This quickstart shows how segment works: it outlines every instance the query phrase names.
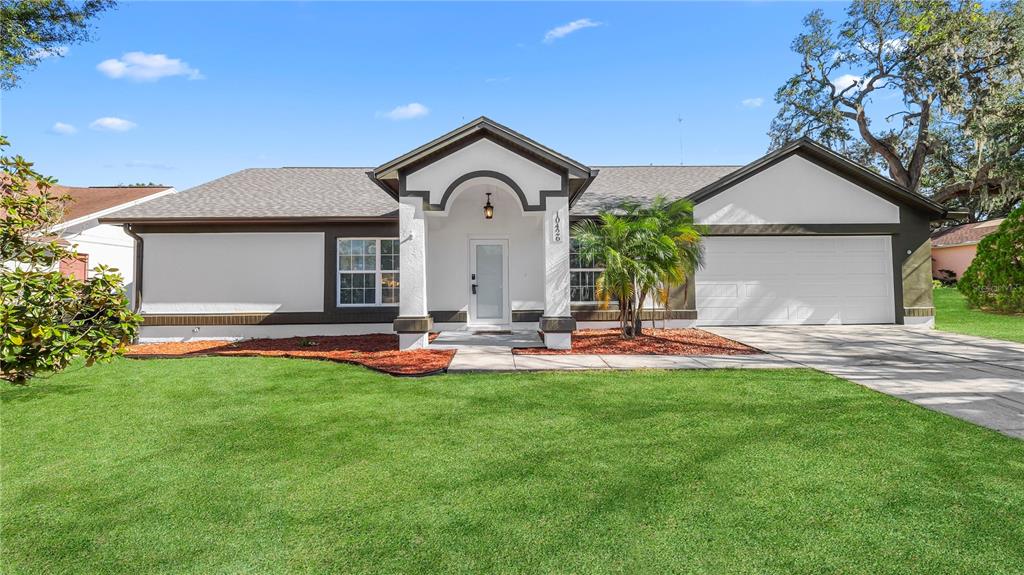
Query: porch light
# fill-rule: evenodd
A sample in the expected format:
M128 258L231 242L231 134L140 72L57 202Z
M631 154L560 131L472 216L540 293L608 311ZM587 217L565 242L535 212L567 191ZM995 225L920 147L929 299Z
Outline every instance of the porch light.
M483 208L485 219L492 219L493 217L494 209L490 201L491 193L486 193L487 199L485 206Z

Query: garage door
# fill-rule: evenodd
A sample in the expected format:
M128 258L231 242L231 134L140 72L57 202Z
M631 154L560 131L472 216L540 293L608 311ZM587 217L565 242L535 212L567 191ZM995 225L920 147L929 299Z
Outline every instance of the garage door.
M890 236L771 236L741 237L710 237L705 240L705 268L696 273L696 298L699 325L769 325L894 323L892 262Z

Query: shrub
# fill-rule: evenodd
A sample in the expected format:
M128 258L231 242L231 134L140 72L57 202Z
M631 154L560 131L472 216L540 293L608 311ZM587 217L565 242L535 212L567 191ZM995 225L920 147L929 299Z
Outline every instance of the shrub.
M958 283L958 287L970 306L1002 312L1024 312L1024 203L1010 213L997 231L982 239L978 246L975 258Z
M87 365L119 355L136 334L140 318L129 309L122 278L116 270L102 265L95 268L88 279L81 280L59 273L59 261L77 258L76 251L50 232L62 215L66 199L50 192L54 181L34 171L31 164L19 156L9 157L0 155L0 254L0 379L23 384L36 373L61 371L76 358L84 358ZM0 152L7 146L7 140L0 135Z

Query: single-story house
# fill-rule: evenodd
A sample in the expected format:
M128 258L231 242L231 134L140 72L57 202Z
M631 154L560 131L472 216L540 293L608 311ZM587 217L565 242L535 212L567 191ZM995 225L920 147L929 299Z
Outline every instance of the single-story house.
M119 186L83 187L56 185L50 189L51 195L68 197L61 222L48 231L77 250L78 258L72 261L63 261L60 265L60 272L83 279L91 276L96 265L105 265L116 268L123 277L125 285L131 295L135 293L133 284L135 257L135 243L132 237L126 234L121 225L98 222L101 217L177 192L172 186Z
M996 231L1005 218L1000 218L981 222L970 223L938 230L931 235L932 255L932 274L935 279L950 280L961 278L975 257L978 243L986 236Z
M426 346L429 332L445 329L539 329L548 347L567 348L575 328L612 326L617 313L598 304L593 282L601 270L574 252L570 225L625 200L643 201L660 194L694 201L697 221L707 226L706 262L689 284L674 289L667 311L647 310L670 326L929 323L932 317L929 222L944 217L944 208L804 138L744 166L587 166L483 116L375 168L303 167L249 169L101 218L104 223L123 225L137 241L136 286L144 318L143 339L270 337L398 332L401 348Z

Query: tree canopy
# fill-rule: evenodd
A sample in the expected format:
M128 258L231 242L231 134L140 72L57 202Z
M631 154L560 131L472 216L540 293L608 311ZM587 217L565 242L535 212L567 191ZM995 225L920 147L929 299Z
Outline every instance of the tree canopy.
M935 2L930 0L856 0L848 7L846 20L837 25L817 9L804 18L805 30L794 41L791 48L801 56L801 68L775 94L781 107L770 129L773 148L806 134L880 171L911 190L924 192L952 207L971 209L972 218L1004 213L1020 200L1024 186L1024 9L1018 0L988 6L972 1Z
M687 200L670 200L658 195L648 207L632 202L625 202L612 210L602 212L596 220L585 220L576 224L572 231L574 239L578 242L581 255L587 260L600 263L604 270L596 280L597 294L606 305L614 299L619 308L619 320L623 337L629 338L642 333L642 311L649 296L667 298L668 286L683 284L688 275L703 263L702 228L694 223L693 204Z
M80 2L69 2L65 0L0 0L0 89L9 90L18 84L25 69L35 67L42 59L63 55L69 45L81 43L90 40L90 20L100 13L115 6L114 0L84 0Z
M959 291L963 293L971 306L1002 312L1024 313L1024 204L1010 213L995 232L985 237L978 244L976 256L957 285Z

